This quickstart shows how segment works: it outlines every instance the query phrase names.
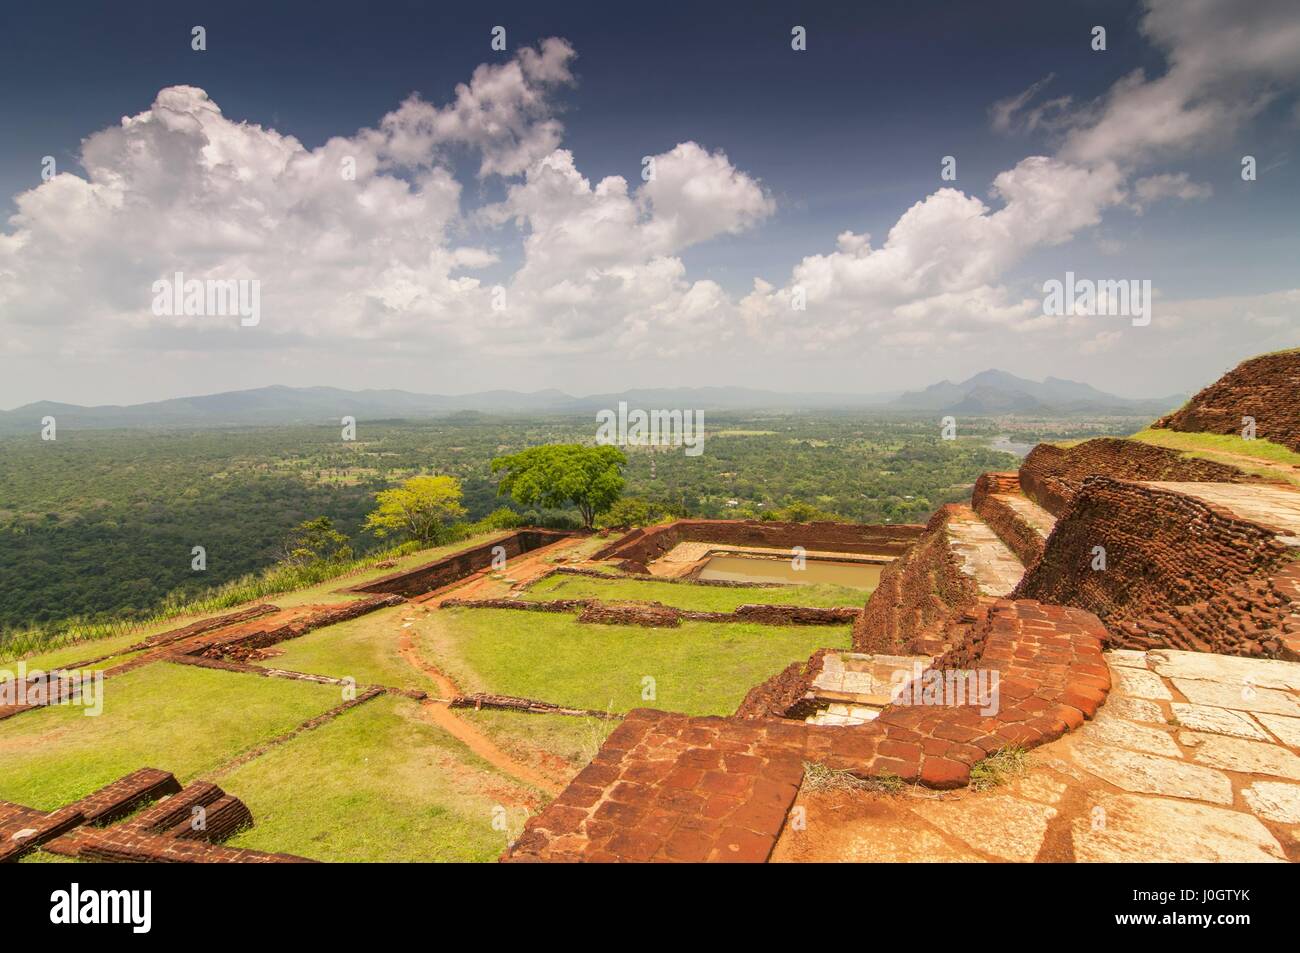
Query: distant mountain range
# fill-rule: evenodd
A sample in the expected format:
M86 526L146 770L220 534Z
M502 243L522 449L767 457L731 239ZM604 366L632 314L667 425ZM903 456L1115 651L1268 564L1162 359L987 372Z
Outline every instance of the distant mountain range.
M43 400L0 413L0 435L37 429L43 416L54 416L62 429L183 428L334 423L346 414L362 420L444 417L456 413L569 415L590 413L626 402L631 408L721 411L768 410L780 411L873 408L883 412L943 412L966 415L1112 413L1159 415L1182 405L1182 395L1158 400L1135 400L1108 395L1086 384L1051 378L1039 383L991 369L958 384L943 381L918 392L857 394L819 392L787 393L739 387L651 388L578 397L553 389L530 392L495 390L456 396L413 393L401 390L348 390L330 387L293 388L281 385L130 405L85 406Z
M1022 378L1003 371L990 369L979 373L960 383L942 381L921 391L907 392L888 403L889 408L979 416L1016 414L1023 415L1104 413L1113 414L1159 415L1179 406L1188 398L1185 394L1149 399L1124 398L1101 391L1088 384L1048 376L1042 383Z

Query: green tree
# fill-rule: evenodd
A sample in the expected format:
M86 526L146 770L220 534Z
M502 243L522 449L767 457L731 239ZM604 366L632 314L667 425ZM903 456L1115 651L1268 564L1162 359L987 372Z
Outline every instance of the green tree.
M768 510L763 513L762 520L769 521L802 522L827 521L844 521L838 515L803 501L789 501L784 507Z
M559 508L572 503L580 511L584 528L591 528L596 515L606 511L617 501L624 487L622 468L628 464L624 453L611 445L591 447L574 444L535 446L515 454L496 458L492 462L492 473L505 472L498 487L498 495L509 495L521 506L539 505L546 508Z
M303 566L323 562L340 562L352 558L352 549L346 536L335 529L332 519L326 515L299 523L283 541L281 562L288 565Z
M615 528L630 528L646 526L663 520L669 516L666 510L658 504L641 498L626 497L616 501L598 520L599 526Z
M459 480L450 476L418 476L407 479L401 486L376 493L377 509L370 513L366 519L365 528L382 537L394 532L401 533L424 545L431 545L441 540L447 532L450 524L464 517L467 510L461 505L462 489Z

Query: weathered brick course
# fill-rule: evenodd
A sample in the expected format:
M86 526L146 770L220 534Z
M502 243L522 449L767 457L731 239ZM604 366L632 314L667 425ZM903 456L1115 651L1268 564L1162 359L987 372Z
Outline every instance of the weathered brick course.
M1108 646L1141 649L1164 647L1238 655L1283 657L1292 616L1300 606L1285 586L1297 564L1274 530L1242 519L1183 493L1095 475L1086 479L1054 531L1042 560L1024 577L1014 596L1079 607L1094 613L1108 626ZM1094 571L1095 547L1103 547L1106 569Z
M1197 394L1183 408L1155 422L1152 426L1177 431L1241 435L1245 416L1255 418L1256 436L1300 452L1300 349L1260 356L1246 361Z

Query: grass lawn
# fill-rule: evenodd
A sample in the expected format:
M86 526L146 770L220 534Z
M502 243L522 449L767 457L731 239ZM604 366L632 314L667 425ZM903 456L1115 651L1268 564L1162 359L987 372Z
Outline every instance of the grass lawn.
M256 825L226 842L230 846L288 852L328 861L493 861L506 846L507 831L493 829L494 809L501 807L512 837L517 835L530 805L539 810L544 796L496 771L449 735L419 717L417 702L383 695L353 709L317 729L309 731L216 779L223 788L244 800L252 812Z
M623 712L640 706L694 714L731 714L750 688L820 647L848 648L850 641L850 626L775 626L723 623L683 623L678 629L576 624L574 615L529 612L516 610L447 608L431 614L436 629L425 651L465 689L528 697L575 707ZM642 696L646 678L653 679L654 698Z
M39 670L47 672L76 663L106 655L111 656L89 667L93 671L113 667L141 653L122 651L143 640L143 636L137 634L128 636L118 636L107 639L76 643L21 659L28 673ZM13 677L17 670L18 660L0 661L0 681Z
M1170 449L1186 452L1193 456L1231 465L1246 471L1277 479L1282 477L1300 485L1300 472L1290 468L1300 466L1300 455L1286 447L1261 438L1246 440L1237 435L1190 433L1148 428L1131 435L1133 440ZM1260 461L1260 466L1254 466L1242 457Z
M616 719L604 719L555 715L543 715L488 709L457 709L457 715L479 728L495 743L514 758L534 768L564 777L581 769L592 759L607 736L620 722Z
M354 619L316 630L298 638L281 643L275 647L284 652L258 664L266 667L342 678L351 676L359 687L376 684L388 687L434 689L434 684L400 657L399 640L405 630L417 642L424 639L431 625L428 613L422 608L400 605L367 614Z
M340 690L333 686L286 681L159 662L104 681L104 708L100 717L87 717L79 706L58 706L25 713L0 722L0 798L44 810L54 809L144 766L171 771L184 783L342 702Z
M823 584L773 587L725 587L622 578L608 579L574 575L556 574L538 581L526 591L524 598L535 601L547 601L559 599L594 598L610 601L655 601L687 610L729 612L743 604L862 607L870 594L868 590Z

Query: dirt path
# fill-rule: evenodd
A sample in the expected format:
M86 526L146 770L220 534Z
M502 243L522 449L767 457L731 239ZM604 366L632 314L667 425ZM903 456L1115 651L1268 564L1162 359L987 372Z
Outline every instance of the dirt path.
M477 728L455 714L444 701L428 700L420 705L420 713L433 723L461 741L475 754L508 776L536 787L553 796L558 795L563 788L563 784L514 759Z
M462 693L451 678L419 654L409 630L402 629L399 636L399 654L407 664L433 681L436 686L441 700L449 701Z
M451 699L461 694L459 687L446 673L421 656L409 631L403 630L399 637L399 653L406 663L432 680L443 698L431 699L421 704L420 711L424 717L458 739L477 755L508 776L536 787L555 797L563 788L563 781L542 773L518 761L501 749L478 728L456 714L447 704Z

